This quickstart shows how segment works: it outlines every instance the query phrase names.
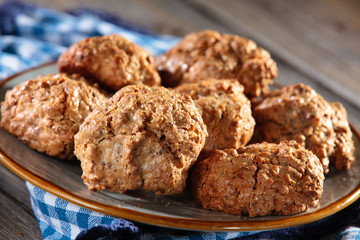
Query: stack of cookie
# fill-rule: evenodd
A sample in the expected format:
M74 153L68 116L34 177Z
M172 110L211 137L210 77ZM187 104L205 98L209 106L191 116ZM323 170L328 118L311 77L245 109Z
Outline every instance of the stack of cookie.
M8 91L1 108L1 126L34 149L64 160L76 158L81 161L84 182L90 190L108 190L123 193L129 190L142 189L160 194L179 194L185 189L188 177L191 178L191 188L196 199L204 208L238 215L259 216L272 214L287 215L302 212L317 205L323 190L323 182L331 164L338 170L350 168L353 160L354 145L345 109L338 103L329 103L308 86L299 84L270 91L269 87L277 76L278 70L268 51L259 47L251 40L234 35L207 30L185 36L179 43L167 52L155 58L139 46L118 35L88 38L73 45L62 54L58 61L59 74L52 74L27 81Z

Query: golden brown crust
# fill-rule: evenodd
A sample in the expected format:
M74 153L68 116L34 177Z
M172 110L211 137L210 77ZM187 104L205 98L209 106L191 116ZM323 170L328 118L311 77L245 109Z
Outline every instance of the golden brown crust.
M237 150L233 149L221 150L214 151L210 157L196 164L192 173L192 185L194 194L197 200L204 208L238 215L261 216L272 214L283 215L289 215L302 212L316 206L322 194L324 177L322 165L318 159L312 152L305 149L293 141L290 142L284 141L279 144L265 143L249 145L246 147L242 147Z
M62 74L51 74L46 76L40 76L36 79L32 79L17 86L7 92L5 100L2 104L1 111L2 114L1 125L7 131L16 136L32 148L58 158L63 159L72 159L74 156L73 152L74 146L74 136L85 117L98 105L108 99L96 89L81 81L75 81Z
M105 36L98 36L86 39L74 44L65 51L60 57L58 61L58 67L60 72L67 73L77 73L84 76L89 79L97 82L102 86L112 91L116 91L127 85L143 83L149 85L160 85L160 78L153 63L154 63L153 57L146 51L139 46L119 35L112 34Z
M209 152L216 149L237 148L248 143L253 133L255 122L252 116L250 102L243 93L243 86L239 84L236 80L216 79L209 79L197 83L183 84L174 89L177 92L183 95L187 94L193 99L196 105L200 110L209 135L203 149L204 152Z
M125 87L116 93L109 102L98 108L89 115L81 126L75 137L75 154L82 163L83 179L90 190L101 189L107 189L122 193L126 191L141 188L161 194L173 194L182 192L185 186L188 169L196 160L204 144L207 133L199 111L194 104L191 98L182 96L162 87L148 87L144 85L135 85Z
M323 164L324 172L327 173L329 162L335 157L335 165L338 170L343 168L348 169L353 161L353 149L352 134L348 124L345 110L338 104L330 104L326 101L310 87L303 84L297 84L295 85L287 86L279 90L272 91L254 108L253 113L256 121L255 138L258 142L264 141L273 142L279 142L283 140L295 140L304 147L314 152ZM341 110L334 111L335 106Z
M215 31L207 30L200 32L190 34L186 36L174 47L164 54L156 57L155 60L156 65L165 86L173 87L179 84L197 82L204 79L212 78L237 79L244 87L244 94L250 98L259 96L268 91L268 85L273 83L273 79L277 78L277 68L275 63L271 58L269 53L265 50L259 47L252 41L235 35L225 34L221 34Z

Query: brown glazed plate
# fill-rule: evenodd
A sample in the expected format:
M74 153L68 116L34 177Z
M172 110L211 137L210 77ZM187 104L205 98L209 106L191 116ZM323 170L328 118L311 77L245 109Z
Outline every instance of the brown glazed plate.
M48 156L31 149L15 137L0 128L0 162L16 174L33 184L63 199L89 209L111 215L116 217L120 217L139 222L160 226L180 229L210 231L253 231L275 229L296 226L316 221L342 210L360 197L360 136L357 130L353 128L356 159L349 171L336 171L332 169L326 177L324 184L324 191L318 206L304 213L288 216L244 217L206 210L196 203L188 188L181 194L170 196L160 196L140 190L129 191L124 194L115 193L107 191L89 191L82 181L81 176L82 172L79 161L62 161ZM4 100L6 91L18 84L37 76L57 72L56 63L51 63L40 66L10 77L0 82L0 101Z

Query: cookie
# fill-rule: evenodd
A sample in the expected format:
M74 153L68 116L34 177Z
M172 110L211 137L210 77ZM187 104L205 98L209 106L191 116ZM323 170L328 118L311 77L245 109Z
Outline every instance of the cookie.
M22 83L6 93L5 101L1 105L1 127L17 137L32 148L45 153L51 156L63 159L70 159L74 158L74 136L77 132L80 125L88 114L95 108L108 98L95 88L87 84L83 81L74 80L63 74L52 74L43 76Z
M244 92L247 97L251 98L256 97L268 92L268 86L272 84L277 75L277 69L276 64L270 56L269 52L257 46L253 41L236 35L228 34L221 34L215 31L209 30L193 33L187 35L175 46L165 53L155 58L155 63L162 79L164 86L173 87L185 83L192 83L211 78L222 79L237 79L244 87Z
M304 147L312 151L320 160L324 168L324 172L328 174L330 161L334 162L335 166L338 170L345 169L349 169L354 159L354 145L352 139L352 133L349 126L345 109L338 103L330 103L325 100L310 87L303 84L296 84L273 91L263 98L253 109L253 114L256 122L255 135L255 141L260 142L264 141L271 142L279 142L283 140L295 140Z
M121 88L128 85L135 84L160 85L160 77L154 65L154 60L150 53L134 43L129 41L120 35L112 34L105 36L97 36L85 39L72 45L58 58L58 68L60 72L71 74L77 73L107 89L107 90L115 92Z
M177 92L183 95L187 94L192 98L199 109L201 113L209 135L204 146L203 151L205 153L216 149L237 148L248 143L252 136L255 125L254 119L252 116L251 106L250 102L243 93L243 86L241 85L235 80L219 79L209 79L195 83L183 84L173 89Z
M82 178L90 190L102 190L106 189L123 193L128 190L132 190L140 188L160 194L176 194L182 192L185 187L188 170L195 161L204 145L207 136L206 127L197 108L190 97L184 97L163 87L150 87L143 85L132 85L121 89L105 104L93 111L85 120L75 138L75 154L81 162L83 173Z
M284 141L279 144L269 143L253 144L237 149L217 150L213 152L211 156L197 163L192 172L192 187L196 200L206 209L220 211L227 213L252 217L270 215L290 215L306 211L310 208L316 206L322 194L324 177L322 165L319 160L312 152L305 149L294 141L289 142Z

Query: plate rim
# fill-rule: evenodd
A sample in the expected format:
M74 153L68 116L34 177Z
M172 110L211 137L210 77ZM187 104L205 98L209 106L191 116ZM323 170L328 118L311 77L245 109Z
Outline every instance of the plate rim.
M78 195L50 181L46 180L15 162L9 157L6 154L0 146L0 162L7 168L18 176L40 188L54 195L79 206L116 217L124 218L130 220L147 224L163 227L187 230L204 231L256 231L271 230L302 225L322 219L342 210L356 201L360 196L360 183L349 193L345 195L323 208L318 209L311 212L296 215L284 216L280 219L266 220L257 220L253 217L251 221L242 220L238 221L207 221L181 217L179 218L146 213L132 209L124 208L120 206L114 206L98 202ZM56 61L51 61L25 70L12 75L0 81L0 88L9 81L17 77L26 73L56 64ZM360 139L360 134L356 128L350 124L351 129L354 135Z

